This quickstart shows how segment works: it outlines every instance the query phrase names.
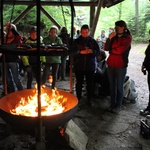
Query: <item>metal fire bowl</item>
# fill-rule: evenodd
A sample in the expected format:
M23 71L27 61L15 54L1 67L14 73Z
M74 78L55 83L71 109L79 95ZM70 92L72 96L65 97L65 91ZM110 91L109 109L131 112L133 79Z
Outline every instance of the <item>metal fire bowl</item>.
M28 89L26 90L18 91L7 95L0 99L0 116L7 124L11 125L12 128L15 128L23 130L28 130L38 127L39 117L32 117L15 115L11 114L10 111L11 110L16 107L14 106L20 101L21 97L23 97L27 98L27 96L31 95L31 96L35 94L36 90L34 89ZM58 90L60 95L62 95L65 97L67 97L67 101L65 107L66 108L65 111L59 114L48 116L42 116L42 124L45 128L46 129L52 129L57 128L62 125L63 125L73 118L77 110L78 101L76 97L72 94L64 91ZM47 95L51 95L52 91L51 89L45 88L45 92L49 94Z

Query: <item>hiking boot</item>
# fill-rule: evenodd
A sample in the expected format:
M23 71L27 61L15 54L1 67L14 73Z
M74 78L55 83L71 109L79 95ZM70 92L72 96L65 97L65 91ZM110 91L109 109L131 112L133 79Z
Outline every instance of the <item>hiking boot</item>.
M107 109L107 111L112 112L112 109L117 106L115 105L117 104L111 104Z
M147 108L143 110L140 110L140 114L144 116L150 115L150 109L148 108Z
M112 110L113 113L119 113L121 111L121 107L119 106L115 106Z

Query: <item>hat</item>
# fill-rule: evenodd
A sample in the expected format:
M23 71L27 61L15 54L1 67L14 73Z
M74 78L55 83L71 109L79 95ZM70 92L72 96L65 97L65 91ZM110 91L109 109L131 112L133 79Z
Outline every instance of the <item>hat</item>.
M55 29L57 33L58 29L58 27L54 25L50 27L49 31L52 31L50 30Z
M10 22L6 22L6 32L7 34L10 30L12 32L14 36L19 35L18 30L17 32L17 28L15 24L11 24Z
M16 25L12 24L11 23L11 28L17 31L17 29Z
M34 26L29 29L29 33L36 32L37 31L37 27L35 26Z

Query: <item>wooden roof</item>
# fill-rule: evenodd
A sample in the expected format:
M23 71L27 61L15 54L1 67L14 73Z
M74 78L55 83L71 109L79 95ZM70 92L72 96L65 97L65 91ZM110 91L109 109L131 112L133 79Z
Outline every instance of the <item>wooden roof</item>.
M27 5L34 4L34 5L36 4L36 0L4 0L0 0L0 2L3 1L4 4L8 4L23 5ZM102 1L102 0L71 0L73 2L74 6L90 6L92 5L97 6L99 1ZM69 5L70 0L45 0L41 0L41 4L44 5L61 5L61 2L64 6L67 5L65 6ZM119 3L125 0L103 0L103 4L102 5L103 8L107 7L107 8Z
M59 27L60 27L59 23L53 18L52 17L42 6L59 6L61 5L66 6L70 6L72 7L77 6L81 6L81 7L85 6L89 6L90 8L90 22L89 24L92 30L91 34L93 37L96 29L96 28L99 17L101 10L101 8L108 8L117 4L124 1L125 0L41 0L41 11L43 11L43 12L53 23ZM0 4L4 4L13 5L26 5L28 6L26 10L25 10L15 19L13 23L16 24L19 20L23 18L23 16L29 12L33 7L37 5L37 2L39 2L39 0L0 0ZM0 9L1 9L1 5L0 5Z

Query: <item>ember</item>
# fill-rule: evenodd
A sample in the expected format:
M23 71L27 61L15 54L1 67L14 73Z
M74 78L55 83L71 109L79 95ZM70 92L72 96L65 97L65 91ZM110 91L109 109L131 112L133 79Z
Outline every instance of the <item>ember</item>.
M64 96L59 94L59 90L58 92L57 89L52 89L52 93L53 94L49 95L45 92L44 91L42 87L41 90L41 97L40 95L41 101L41 115L44 116L48 116L61 113L65 110L65 102L68 100ZM38 107L37 98L38 96L37 91L33 96L31 95L30 94L27 98L23 97L21 99L18 104L16 104L15 108L11 110L10 109L10 113L14 114L15 115L27 116L31 116L33 117L38 116Z

